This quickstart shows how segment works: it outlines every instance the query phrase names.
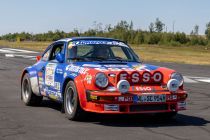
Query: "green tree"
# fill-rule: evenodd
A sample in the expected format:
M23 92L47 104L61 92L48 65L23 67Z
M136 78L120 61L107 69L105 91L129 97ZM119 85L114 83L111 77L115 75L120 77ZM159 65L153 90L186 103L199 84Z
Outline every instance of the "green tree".
M191 31L191 35L199 35L199 26L197 25L195 25L193 30Z
M160 22L159 18L156 18L155 25L155 31L158 32L162 32L164 28L165 24L161 21Z
M154 30L154 23L150 23L149 28L150 33L154 32L155 28Z
M209 41L210 39L210 23L209 21L206 25L206 29L205 32L206 36L208 39Z

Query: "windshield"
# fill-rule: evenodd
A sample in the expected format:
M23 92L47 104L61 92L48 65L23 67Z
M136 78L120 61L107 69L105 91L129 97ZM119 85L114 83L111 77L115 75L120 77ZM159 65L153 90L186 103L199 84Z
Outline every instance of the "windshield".
M68 46L68 57L66 57L70 60L85 61L122 61L139 62L139 60L138 58L130 48L125 44L121 42L111 41L77 41L75 42L70 42Z

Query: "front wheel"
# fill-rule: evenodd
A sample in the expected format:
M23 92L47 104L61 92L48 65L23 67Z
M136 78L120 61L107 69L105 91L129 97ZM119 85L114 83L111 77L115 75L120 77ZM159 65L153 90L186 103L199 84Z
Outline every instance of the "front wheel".
M66 117L70 120L80 120L84 118L85 113L80 106L80 104L77 91L76 88L76 87L73 81L69 81L67 85L66 86L64 96L64 108Z
M38 105L42 102L43 97L42 96L38 96L34 94L32 90L30 81L29 77L30 76L26 73L23 78L21 88L21 95L22 99L25 104L25 105L29 106Z

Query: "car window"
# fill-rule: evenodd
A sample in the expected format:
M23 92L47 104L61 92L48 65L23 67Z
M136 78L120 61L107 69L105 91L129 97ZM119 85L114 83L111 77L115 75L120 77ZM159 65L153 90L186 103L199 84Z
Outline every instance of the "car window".
M128 59L128 58L122 49L122 47L114 46L112 47L111 48L112 52L113 52L115 57L121 58L124 59Z
M49 59L49 57L51 49L49 49L43 54L42 59L44 61L48 61Z
M51 51L49 60L55 60L56 55L59 53L63 53L64 45L64 43L58 43L60 44L55 44L52 49L52 51Z
M68 53L67 58L68 60L83 61L126 61L139 62L138 56L137 58L134 52L133 52L131 48L124 44L119 42L107 41L89 41L83 40L81 41L74 41L69 43L68 48Z

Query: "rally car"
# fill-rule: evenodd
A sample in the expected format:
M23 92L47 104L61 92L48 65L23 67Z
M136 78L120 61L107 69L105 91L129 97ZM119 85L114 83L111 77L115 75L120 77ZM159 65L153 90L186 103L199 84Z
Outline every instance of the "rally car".
M131 48L124 42L116 39L93 37L77 37L58 40L50 45L41 56L37 56L37 62L33 65L28 67L23 70L21 78L21 98L26 105L39 105L42 101L43 97L47 97L58 102L62 103L63 109L68 119L73 120L77 120L83 117L85 113L90 112L109 114L123 114L158 113L165 114L171 117L175 115L178 111L186 109L186 102L187 94L183 86L184 81L182 75L174 70L162 67L147 64L143 64L139 58Z

